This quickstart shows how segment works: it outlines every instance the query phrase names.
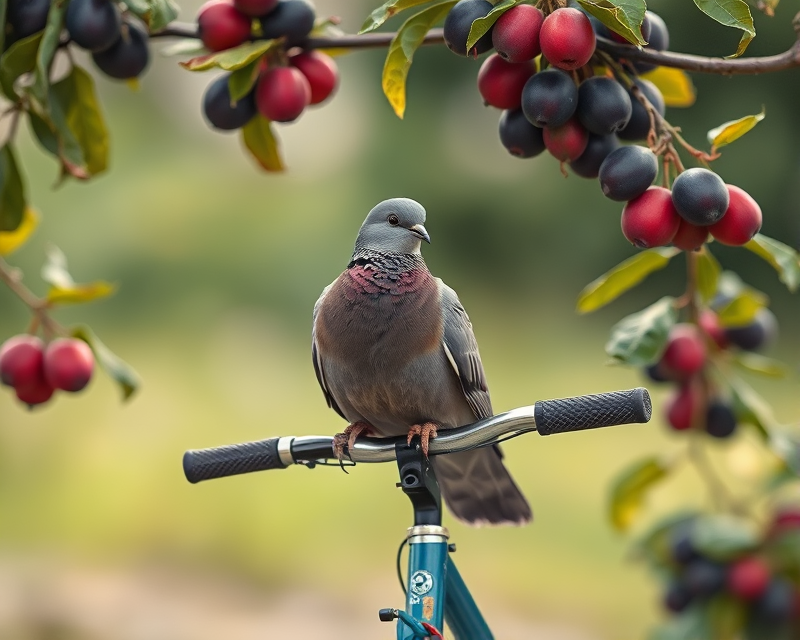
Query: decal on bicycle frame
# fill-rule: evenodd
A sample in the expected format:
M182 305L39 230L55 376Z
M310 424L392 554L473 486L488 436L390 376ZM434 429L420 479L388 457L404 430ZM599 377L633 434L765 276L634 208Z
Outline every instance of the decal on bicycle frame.
M413 573L410 582L411 591L416 595L421 596L429 592L433 587L433 577L429 572L422 570L418 570Z

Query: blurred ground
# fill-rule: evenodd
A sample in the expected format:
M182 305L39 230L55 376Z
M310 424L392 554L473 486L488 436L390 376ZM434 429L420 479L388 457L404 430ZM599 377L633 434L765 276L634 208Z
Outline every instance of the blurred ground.
M203 125L198 104L209 76L192 75L157 55L139 93L100 79L112 136L112 171L90 184L50 189L58 170L28 140L21 145L30 196L45 219L35 238L11 260L25 269L28 285L43 293L37 273L48 241L65 250L77 280L104 278L119 283L121 291L111 300L58 313L64 324L86 322L142 375L144 386L128 407L120 405L116 388L100 375L81 396L60 398L31 414L0 392L0 637L16 640L247 640L258 637L392 638L395 630L377 622L376 610L403 602L394 577L394 555L411 515L389 465L359 466L347 476L336 469L294 469L191 486L183 479L180 462L183 450L286 434L335 433L343 424L325 405L313 374L309 353L311 310L318 293L345 267L359 224L371 206L388 196L405 195L425 203L433 244L423 249L432 271L457 290L474 323L497 412L548 398L642 385L637 373L606 366L602 345L613 322L665 294L680 294L684 268L677 263L593 317L576 317L573 300L582 286L632 252L619 232L619 206L602 198L595 182L562 177L549 156L523 163L506 155L496 139L497 113L482 107L473 83L477 65L433 49L420 51L410 76L408 117L396 121L378 90L383 52L364 52L341 58L342 86L332 103L279 130L290 171L285 177L258 174L234 137L211 132ZM607 484L625 464L649 452L670 455L682 445L655 423L549 438L531 435L506 444L507 463L532 503L537 520L527 528L471 530L448 521L461 570L499 638L557 640L640 639L659 614L655 585L643 567L628 561L628 543L605 523ZM769 78L696 78L701 99L693 110L668 114L698 146L713 125L767 108L767 119L716 163L724 177L750 191L764 207L764 232L796 245L799 237L797 184L800 141L792 93L799 75L793 71ZM720 259L770 295L784 331L774 351L796 369L800 342L792 328L800 307L760 260L714 247ZM653 1L671 26L675 50L731 52L739 35L712 29L699 17ZM689 469L647 503L648 519L679 505L705 503ZM717 452L744 484L755 481L761 468L757 445L745 434ZM793 40L782 4L773 23L758 19L753 54L778 52ZM756 382L784 422L797 421L797 379L772 383ZM0 290L0 337L23 331L26 312L5 290ZM369 4L327 1L319 13L342 13L347 31L357 30ZM184 19L190 19L198 4L185 3ZM653 389L657 414L665 392Z

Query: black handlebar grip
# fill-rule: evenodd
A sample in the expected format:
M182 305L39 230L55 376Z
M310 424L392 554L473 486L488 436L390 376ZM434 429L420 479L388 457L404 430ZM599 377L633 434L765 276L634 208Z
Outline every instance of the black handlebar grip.
M547 435L623 424L648 422L652 413L652 403L647 389L642 388L536 402L534 411L537 430L541 435Z
M193 484L205 480L271 469L281 469L285 467L278 453L278 437L265 440L198 450L190 450L185 453L183 459L183 468L187 480Z

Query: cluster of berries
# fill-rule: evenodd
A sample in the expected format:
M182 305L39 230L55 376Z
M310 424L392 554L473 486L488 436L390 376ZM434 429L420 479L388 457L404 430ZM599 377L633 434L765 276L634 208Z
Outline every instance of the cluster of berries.
M705 371L710 355L710 351L736 348L748 351L760 350L771 342L777 334L777 319L767 308L760 309L751 323L740 327L723 327L714 308L706 308L700 313L698 325L686 323L675 324L670 331L665 349L659 361L646 368L645 373L652 381L677 383L677 388L665 405L667 423L675 430L702 429L713 437L726 438L732 435L737 427L737 419L731 403L713 390ZM711 306L717 308L731 302L718 297Z
M129 79L137 77L144 71L149 62L148 33L144 26L133 16L121 12L117 3L110 0L70 0L65 16L65 26L71 41L92 54L93 61L102 72L111 77L119 79ZM50 0L9 0L7 9L8 29L7 45L44 30L51 4Z
M762 222L762 212L756 201L747 193L737 186L725 184L717 174L705 168L693 168L683 172L674 180L671 191L663 187L645 186L642 193L629 199L623 210L621 223L623 235L640 249L671 244L683 250L697 250L709 239L709 233L721 243L733 246L744 245L760 230ZM644 163L626 163L621 176L632 182L643 173ZM643 186L643 179L638 186Z
M58 338L46 344L34 335L24 334L11 337L0 346L0 382L14 389L18 399L31 407L47 402L57 389L69 392L81 391L90 381L94 366L94 357L91 349L84 341L73 338Z
M248 94L235 102L231 98L229 83L230 73L216 79L206 91L203 102L203 112L210 125L221 130L233 130L244 126L258 113L270 121L291 122L298 118L307 106L322 103L332 94L338 82L338 68L331 57L319 51L291 50L302 44L314 27L315 13L313 6L304 0L212 0L201 7L197 17L199 34L204 45L212 51L219 51L238 46L253 38L284 40L284 51L288 50L288 55L267 56L262 61L257 80Z
M717 597L730 597L732 605L741 611L740 625L749 630L748 638L789 637L775 634L800 617L800 589L793 567L787 566L779 551L782 546L796 544L800 530L800 509L786 508L776 512L757 546L724 559L710 557L699 550L693 539L691 522L677 524L668 532L667 584L663 599L664 606L669 612L680 613L692 605L701 605Z
M504 13L470 51L465 48L472 21L485 15L494 7L485 0L460 0L449 13L444 24L445 41L451 50L461 55L477 55L493 48L497 51L485 60L478 74L478 88L486 104L503 110L499 125L500 141L511 154L521 158L534 157L547 150L559 160L568 163L573 172L581 177L596 178L604 159L620 146L620 140L639 141L646 139L651 125L649 114L641 102L615 79L604 75L593 75L596 70L589 65L595 50L596 35L620 39L595 18L572 6L557 9L545 17L539 9L531 5L517 5ZM644 37L650 39L649 48L662 49L668 47L668 32L661 17L648 11L642 26ZM646 79L634 78L634 84L662 116L665 110L664 99L657 87ZM645 66L628 64L631 74L650 69ZM577 86L573 77L577 69L586 78ZM541 54L538 68L535 60Z

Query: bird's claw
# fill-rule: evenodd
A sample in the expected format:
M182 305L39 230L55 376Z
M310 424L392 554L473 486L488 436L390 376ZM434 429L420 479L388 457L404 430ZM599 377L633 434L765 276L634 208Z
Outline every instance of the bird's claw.
M359 421L348 425L342 433L336 434L333 439L333 452L341 465L342 465L346 449L349 458L349 452L353 447L358 436L365 432L369 433L372 429L372 426L365 422Z
M420 436L420 443L422 451L426 458L428 457L430 439L437 438L439 425L432 422L424 422L426 423L412 425L409 430L407 438L407 444L410 445L413 438L416 436Z

